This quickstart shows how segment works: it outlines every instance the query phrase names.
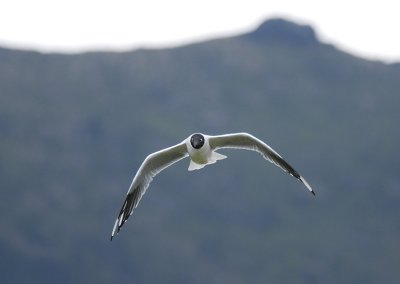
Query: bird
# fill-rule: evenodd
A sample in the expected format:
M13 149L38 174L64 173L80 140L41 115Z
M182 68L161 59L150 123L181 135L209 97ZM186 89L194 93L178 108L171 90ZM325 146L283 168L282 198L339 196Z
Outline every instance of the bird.
M111 235L111 240L118 234L121 228L125 223L138 205L154 177L163 170L175 163L189 156L190 160L188 171L198 170L208 165L213 164L228 157L215 151L219 149L228 148L241 149L255 151L261 154L264 158L277 166L304 184L308 191L315 195L314 191L307 181L273 149L261 140L248 133L242 132L212 136L199 133L194 133L180 143L175 145L153 153L146 157L133 179L128 191L122 207L114 224Z

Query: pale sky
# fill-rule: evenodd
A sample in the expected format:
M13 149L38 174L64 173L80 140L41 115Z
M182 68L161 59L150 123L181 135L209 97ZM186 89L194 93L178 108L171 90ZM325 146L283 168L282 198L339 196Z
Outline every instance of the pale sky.
M280 16L298 23L312 25L321 39L325 42L331 43L346 51L366 58L400 62L400 1L396 0L363 1L345 0L326 1L308 0L297 1L293 0L239 0L205 0L201 1L179 0L158 1L154 0L0 0L0 46L39 50L46 52L76 52L92 50L127 50L142 47L170 47L212 38L234 35L250 31L267 18Z

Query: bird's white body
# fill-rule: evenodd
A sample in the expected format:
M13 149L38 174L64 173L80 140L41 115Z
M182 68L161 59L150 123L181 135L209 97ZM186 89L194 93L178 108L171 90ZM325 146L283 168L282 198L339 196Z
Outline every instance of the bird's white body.
M197 133L192 135L177 145L158 151L147 156L140 167L134 178L128 191L127 196L121 209L112 231L111 239L115 236L137 206L152 180L158 173L180 160L188 156L190 157L189 171L200 169L207 165L212 164L219 160L225 159L225 156L214 151L221 148L231 148L255 151L261 154L264 158L273 163L303 183L312 194L315 194L311 187L303 177L296 171L275 151L269 146L257 138L247 133L239 133L211 136Z
M220 160L227 158L226 156L215 152L211 148L209 144L209 136L205 135L203 135L205 139L204 145L199 149L195 149L191 144L190 141L190 137L185 140L185 142L187 149L188 154L190 158L190 162L188 170L190 171L200 169L209 164L212 164Z

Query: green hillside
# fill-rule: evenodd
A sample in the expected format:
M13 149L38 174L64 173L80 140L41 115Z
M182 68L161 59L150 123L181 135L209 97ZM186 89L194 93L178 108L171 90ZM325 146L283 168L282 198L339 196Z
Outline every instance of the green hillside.
M312 28L274 18L264 23L256 30L247 34L168 49L145 49L122 53L94 52L74 55L41 53L0 48L0 270L2 283L361 283L397 283L400 276L400 177L397 172L400 167L399 142L400 64L390 64L358 58L319 41ZM230 158L195 172L188 172L189 159L184 160L158 175L131 218L113 241L109 241L113 224L134 174L147 154L182 141L192 133L218 134L245 131L265 141L286 158L312 185L317 194L314 198L300 183L254 153L231 150L219 151Z

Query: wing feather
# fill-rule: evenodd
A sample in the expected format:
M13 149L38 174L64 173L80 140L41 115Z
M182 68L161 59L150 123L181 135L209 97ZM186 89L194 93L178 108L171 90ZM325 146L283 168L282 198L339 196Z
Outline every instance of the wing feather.
M151 182L156 175L169 166L182 159L188 156L187 150L185 142L184 142L148 155L141 165L132 182L127 194L127 196L119 213L114 225L111 236L111 240L118 233L133 211L138 205L142 197L145 193Z
M209 136L209 143L212 150L223 148L232 148L249 150L259 152L263 157L276 165L303 183L311 193L315 195L315 194L311 187L305 179L287 162L273 149L265 143L259 139L247 133L233 133L235 134L230 134L215 136Z

